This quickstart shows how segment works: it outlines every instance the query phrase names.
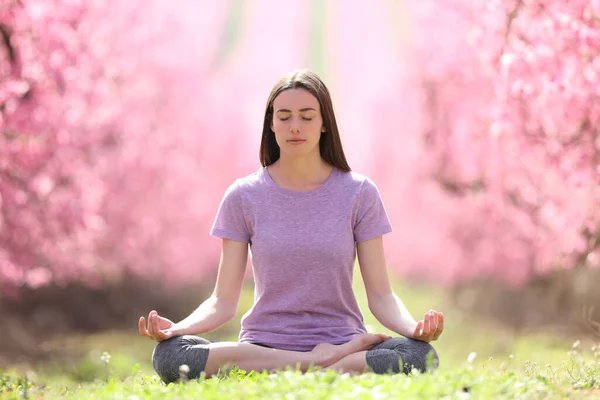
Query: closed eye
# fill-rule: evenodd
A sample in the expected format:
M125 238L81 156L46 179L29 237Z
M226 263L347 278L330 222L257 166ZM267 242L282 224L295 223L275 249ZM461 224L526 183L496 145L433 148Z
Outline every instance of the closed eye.
M285 117L287 118L280 118L280 121L284 121L289 120L290 117ZM302 117L303 120L308 121L310 121L314 118L310 118Z

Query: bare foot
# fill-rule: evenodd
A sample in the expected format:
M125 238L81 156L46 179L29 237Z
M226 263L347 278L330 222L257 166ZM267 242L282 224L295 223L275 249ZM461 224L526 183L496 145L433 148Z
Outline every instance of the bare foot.
M311 353L313 353L316 366L326 367L331 365L350 354L367 350L379 343L391 338L390 336L382 334L374 334L366 333L357 336L348 342L343 344L337 345L326 343L321 343L314 347Z

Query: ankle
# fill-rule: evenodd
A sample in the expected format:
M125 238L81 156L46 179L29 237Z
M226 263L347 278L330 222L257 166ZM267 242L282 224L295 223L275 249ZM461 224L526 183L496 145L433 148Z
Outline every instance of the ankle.
M321 367L325 368L330 366L337 362L346 355L344 346L335 345L328 343L320 343L310 352L312 360L315 366Z

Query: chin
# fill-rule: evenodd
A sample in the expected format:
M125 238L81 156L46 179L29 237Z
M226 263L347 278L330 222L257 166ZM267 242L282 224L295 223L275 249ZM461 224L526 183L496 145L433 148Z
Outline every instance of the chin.
M319 148L318 143L311 148L305 143L299 146L297 145L287 145L283 147L280 147L280 151L287 154L297 156L305 156L310 154L314 152L318 153L320 152Z

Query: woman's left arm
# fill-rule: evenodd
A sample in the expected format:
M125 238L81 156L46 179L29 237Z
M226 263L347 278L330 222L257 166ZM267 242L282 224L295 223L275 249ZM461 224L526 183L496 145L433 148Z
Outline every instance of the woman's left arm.
M411 315L401 300L393 293L387 271L382 236L372 239L357 243L358 260L366 291L369 308L377 320L385 327L403 336L428 342L437 339L443 331L444 321L442 313L431 310L425 314L423 319L417 322Z

